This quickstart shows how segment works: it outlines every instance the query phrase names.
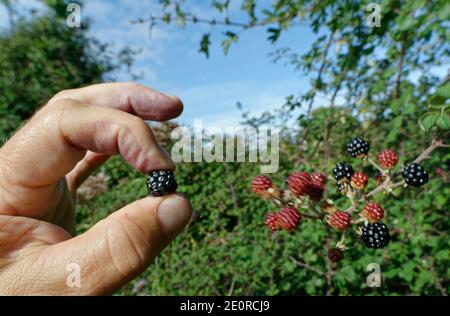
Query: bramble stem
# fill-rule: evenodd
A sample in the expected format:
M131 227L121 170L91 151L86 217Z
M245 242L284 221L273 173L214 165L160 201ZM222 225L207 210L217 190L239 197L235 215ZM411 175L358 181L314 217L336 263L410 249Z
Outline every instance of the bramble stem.
M378 165L374 160L369 157L367 159L369 163L377 169L384 175L386 174L386 170L385 170Z

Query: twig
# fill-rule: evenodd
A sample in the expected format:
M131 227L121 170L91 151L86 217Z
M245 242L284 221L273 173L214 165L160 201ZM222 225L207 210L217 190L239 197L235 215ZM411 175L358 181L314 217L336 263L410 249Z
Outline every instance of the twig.
M434 150L437 148L442 147L444 148L449 146L444 144L442 139L435 139L429 147L423 151L421 155L417 157L414 161L414 163L419 163L429 158L429 154Z
M291 256L289 257L291 261L299 266L316 273L319 275L324 276L327 274L319 269L307 264L300 261Z
M233 278L231 284L230 289L229 289L227 297L228 296L232 296L233 294L234 289L235 285L235 278Z
M334 273L333 268L331 260L326 260L327 262L327 269L326 276L327 286L327 290L326 295L329 296L331 295L333 287L332 289L332 286L333 276L335 272ZM328 237L326 244L327 242L327 249L329 244L330 239Z
M367 159L369 163L377 169L383 174L386 174L386 171L379 166L374 160L369 157Z

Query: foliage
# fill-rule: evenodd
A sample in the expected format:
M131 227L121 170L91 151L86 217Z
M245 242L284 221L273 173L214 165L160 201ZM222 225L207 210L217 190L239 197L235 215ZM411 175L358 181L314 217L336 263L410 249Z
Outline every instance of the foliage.
M382 0L381 28L366 26L366 2L350 1L276 0L265 6L254 0L242 0L242 10L247 20L240 22L232 19L228 11L230 1L212 0L211 5L219 13L215 19L206 19L185 11L186 1L160 0L165 12L161 17L151 16L150 25L175 22L182 28L188 23L209 23L212 29L200 39L200 51L209 57L209 48L215 41L214 32L223 28L223 48L226 52L239 42L239 35L257 27L266 27L268 40L275 43L289 29L301 23L307 24L317 37L310 50L301 56L291 47L278 49L271 55L274 60L287 60L295 70L305 72L311 79L310 89L305 93L288 97L283 108L255 118L244 112L244 125L278 124L301 109L292 126L284 126L280 150L280 169L273 179L280 184L292 170L320 171L330 175L335 162L341 159L348 139L357 135L369 140L374 151L392 147L401 154L401 166L420 154L429 144L433 135L448 136L448 85L431 71L434 67L448 64L448 32L449 2L441 0L427 1ZM450 248L448 211L450 188L450 154L446 148L441 148L422 164L430 171L430 181L424 188L401 193L397 188L390 197L381 196L376 199L388 213L387 222L396 227L390 247L381 251L369 250L359 243L340 264L330 264L326 257L327 242L338 239L333 231L316 222L306 222L293 233L279 232L272 234L263 226L264 214L272 210L251 193L249 183L259 172L259 165L247 163L184 163L179 165L176 173L181 191L190 197L195 213L189 227L161 255L152 266L134 282L123 289L119 294L184 295L283 295L298 294L321 295L397 295L402 294L447 295L450 287ZM52 21L52 15L30 21L20 21L14 31L0 35L0 136L4 137L33 112L41 101L61 89L98 81L114 67L99 55L90 53L95 43L82 32L73 32ZM113 157L100 170L108 189L104 192L84 200L77 209L78 231L82 232L111 212L147 194L145 188L145 177L124 164L121 158ZM383 277L382 287L373 289L366 286L367 264L380 263ZM340 195L333 185L326 194L339 201ZM319 95L326 96L327 104L316 101ZM376 185L369 182L369 190Z
M65 25L65 6L63 1L57 0L48 2L50 11L42 17L29 20L20 19L14 23L14 28L0 33L0 137L2 141L6 138L19 126L22 121L27 119L33 114L35 110L55 94L64 89L74 88L103 81L108 79L107 74L119 67L121 62L108 47L87 35L89 26L86 22L81 28L71 29ZM130 57L125 54L123 58Z

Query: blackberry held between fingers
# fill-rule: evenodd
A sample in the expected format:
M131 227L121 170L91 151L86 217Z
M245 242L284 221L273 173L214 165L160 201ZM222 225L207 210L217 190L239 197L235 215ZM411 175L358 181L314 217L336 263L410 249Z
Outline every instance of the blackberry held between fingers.
M415 187L419 187L427 183L428 181L428 173L420 164L414 163L409 163L404 169L402 173L402 177L403 177L407 185Z
M344 162L339 162L333 170L333 175L336 181L339 182L345 182L350 181L354 173L354 170L351 164Z
M157 197L172 193L176 191L177 185L173 171L169 170L162 170L160 171L155 171L151 172L147 178L146 184L148 191L151 196Z
M369 248L380 249L385 247L389 244L390 240L390 234L388 229L386 225L381 222L377 222L377 223L365 225L362 229L362 238L365 244Z
M358 137L357 137L350 140L347 145L347 150L350 155L355 158L363 158L367 157L370 147L369 143L363 139Z

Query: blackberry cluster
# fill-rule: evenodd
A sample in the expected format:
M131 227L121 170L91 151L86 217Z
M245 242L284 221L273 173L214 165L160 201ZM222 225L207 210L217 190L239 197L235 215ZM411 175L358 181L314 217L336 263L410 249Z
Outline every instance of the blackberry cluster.
M369 143L363 139L361 138L356 137L356 138L351 139L347 145L347 150L350 155L355 158L361 158L366 157L369 151L370 147Z
M173 171L169 170L163 170L159 171L155 171L151 172L147 179L146 183L149 194L156 197L162 196L171 193L175 192L177 188L177 183Z
M411 163L405 167L402 173L402 175L407 185L415 187L419 187L427 183L428 181L428 172L420 165L416 163Z
M362 238L365 244L369 248L380 249L385 247L389 244L390 240L390 234L388 229L386 225L381 222L377 222L377 223L365 225L362 230L363 231Z
M338 183L341 182L345 182L350 181L354 173L354 170L351 164L343 162L337 164L335 168L333 170L333 175L335 179Z

